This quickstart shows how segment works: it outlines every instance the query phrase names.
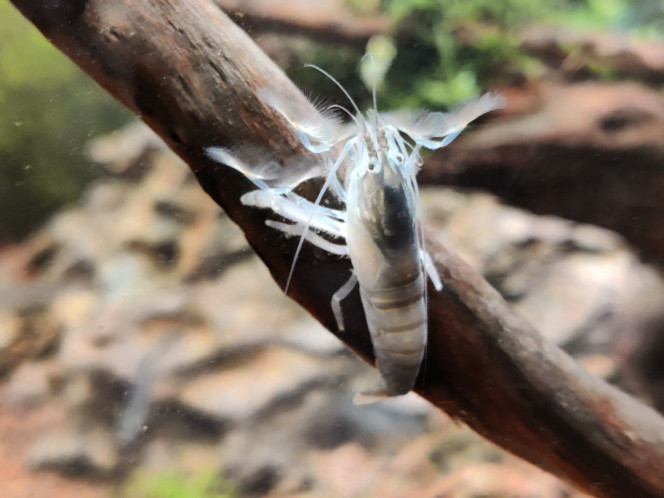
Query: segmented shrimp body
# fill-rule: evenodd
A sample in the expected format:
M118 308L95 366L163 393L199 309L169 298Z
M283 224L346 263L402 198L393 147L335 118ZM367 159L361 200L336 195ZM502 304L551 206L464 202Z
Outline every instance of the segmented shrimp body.
M270 209L292 223L267 220L268 225L289 235L301 237L286 287L290 284L296 258L305 240L331 253L350 258L353 268L350 278L333 296L331 305L339 330L345 330L341 303L358 283L380 377L377 386L364 394L363 400L405 394L412 389L423 361L427 340L426 278L430 278L436 290L443 288L440 279L425 248L420 219L419 195L415 176L421 163L420 147L435 149L447 145L475 118L502 105L501 97L488 94L464 106L454 113L427 112L378 113L375 107L363 116L348 95L356 111L350 124L344 124L330 111L339 106L323 107L320 119L313 120L300 114L272 91L262 90L262 100L289 121L303 144L321 160L314 165L280 165L268 159L248 162L243 149L208 148L209 156L244 173L260 189L245 194L241 200L245 205ZM312 203L292 191L300 182L316 176L325 176L325 182L316 200ZM328 189L346 206L338 210L320 205L323 196ZM325 74L338 85L330 75L317 68Z
M391 137L375 116L365 122L369 140L363 140L367 156L348 172L346 183L346 241L355 276L359 284L360 293L381 379L370 395L389 396L404 394L411 390L423 359L427 336L427 315L425 297L425 274L422 262L422 249L417 230L417 200L406 161L418 158L417 153L408 158L398 147L397 135ZM343 323L342 316L337 307L337 322ZM379 148L371 147L378 142Z

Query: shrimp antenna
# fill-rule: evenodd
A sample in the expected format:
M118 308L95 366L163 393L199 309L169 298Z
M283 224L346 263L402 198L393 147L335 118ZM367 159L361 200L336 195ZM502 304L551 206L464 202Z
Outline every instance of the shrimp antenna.
M284 294L287 294L291 284L294 273L296 263L303 246L308 231L309 231L311 223L315 215L315 210L320 204L324 195L332 181L332 177L337 174L337 171L342 163L341 158L345 155L345 151L342 151L336 163L332 166L320 191L312 207L312 211L306 224L305 224L296 249L286 282L284 289Z
M376 80L375 61L371 52L367 52L360 61L361 63L365 58L369 57L371 62L372 76L372 91L373 105L375 116L375 126L377 127L378 114L377 107L377 92L376 88L377 82Z
M360 128L362 127L359 121L352 113L342 106L337 104L329 105L329 109L335 108L339 109L347 114Z
M311 64L307 64L303 67L309 67L319 71L327 77L339 87L348 99L358 114L362 114L361 113L356 103L342 85L330 74L318 66Z

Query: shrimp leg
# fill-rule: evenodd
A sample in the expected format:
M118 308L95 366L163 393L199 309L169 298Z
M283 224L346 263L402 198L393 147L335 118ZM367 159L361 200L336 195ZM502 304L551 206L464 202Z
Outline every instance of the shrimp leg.
M435 150L444 147L453 141L465 128L465 127L456 130L450 131L443 139L439 140L428 139L420 137L413 139L416 143L425 147L431 150Z
M345 331L343 312L341 307L341 303L351 292L357 283L357 277L353 272L348 281L337 290L332 297L331 306L339 331Z
M341 200L345 204L347 201L347 197L345 189L342 186L336 174L332 177L330 185L331 190L337 198Z
M313 211L339 221L345 221L346 217L346 212L342 210L325 207L320 204L317 205L305 198L293 193L290 193L285 196L298 207L305 211L309 212Z
M443 286L440 276L433 262L429 253L425 250L421 250L420 253L421 260L424 267L425 273L432 283L436 291L442 290Z
M305 232L304 226L297 224L289 224L271 220L266 220L266 225L281 231L289 236L299 236L304 238L308 242L332 254L343 256L348 256L348 249L346 245L333 243L324 238L312 231L308 230Z
M329 208L314 205L308 201L307 209L303 209L304 202L300 205L285 197L276 195L269 191L258 190L249 192L241 197L241 201L244 205L262 208L270 209L275 213L291 221L305 225L308 224L316 229L337 237L345 237L345 226L343 222L338 219L344 216L338 213L335 218L326 212ZM299 198L302 202L305 199Z

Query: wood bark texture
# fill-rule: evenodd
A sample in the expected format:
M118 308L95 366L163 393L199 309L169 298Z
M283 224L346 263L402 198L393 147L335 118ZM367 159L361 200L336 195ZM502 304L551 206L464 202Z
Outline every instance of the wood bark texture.
M442 292L429 291L430 337L426 366L418 382L417 392L453 417L464 422L500 446L600 497L664 496L664 420L657 413L586 372L566 354L542 338L529 323L512 311L498 293L475 271L433 239L428 245L446 286ZM284 239L263 223L270 212L242 207L239 197L253 187L241 174L207 160L203 150L210 146L231 146L241 141L270 148L280 160L304 153L286 122L256 98L256 89L269 85L295 104L315 112L294 85L220 9L213 0L145 0L138 2L130 0L11 0L53 42L113 96L140 116L189 164L203 188L245 232L246 237L282 287L287 277L296 241ZM336 329L330 306L330 297L347 278L351 263L304 244L289 294L332 332ZM372 362L371 345L357 291L343 304L348 330L338 337L367 361Z

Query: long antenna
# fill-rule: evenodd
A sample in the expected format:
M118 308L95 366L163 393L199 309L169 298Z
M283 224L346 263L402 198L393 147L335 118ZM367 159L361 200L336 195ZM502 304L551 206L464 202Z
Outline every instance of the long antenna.
M333 76L318 66L311 64L306 64L305 67L310 67L317 70L326 76L339 87L348 99L356 111L357 113L361 115L361 113L358 106L345 89Z
M377 130L378 124L377 96L377 92L376 85L377 85L376 76L375 60L372 53L368 51L360 60L360 65L367 57L371 60L372 80L372 93L374 116L374 126Z
M377 92L376 88L377 82L376 80L375 61L371 52L367 52L363 58L368 56L370 58L372 71L372 91L373 105L375 116L375 122L376 128L378 124L377 98Z
M303 229L293 259L284 289L284 294L287 295L294 273L296 263L304 243L307 232L310 228L311 222L316 213L315 210L320 203L332 180L332 176L336 175L337 171L342 163L342 160L347 153L350 142L349 142L337 159L336 163L332 166L320 191L311 209L311 213L307 222Z
M338 157L335 163L330 170L322 187L312 207L311 214L304 228L297 246L285 285L284 292L287 295L294 273L296 263L300 253L312 220L315 215L315 209L320 203L331 182L333 174L335 176L337 171L342 163L342 158L347 154L350 142L348 142ZM353 99L340 83L330 74L318 66L311 64L306 64L305 67L310 67L322 73L340 88L354 108L358 115L362 116L359 108ZM330 106L340 108L347 112L346 109L340 106ZM360 122L351 115L355 122L359 124Z
M362 126L357 118L350 113L347 109L337 104L329 105L329 109L336 108L337 108L344 112L361 128Z

